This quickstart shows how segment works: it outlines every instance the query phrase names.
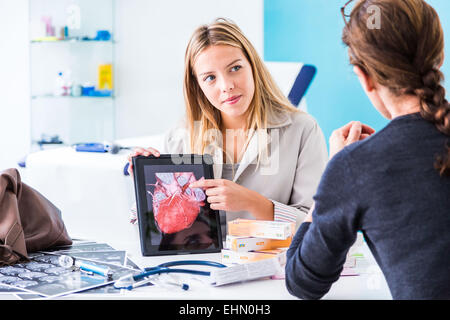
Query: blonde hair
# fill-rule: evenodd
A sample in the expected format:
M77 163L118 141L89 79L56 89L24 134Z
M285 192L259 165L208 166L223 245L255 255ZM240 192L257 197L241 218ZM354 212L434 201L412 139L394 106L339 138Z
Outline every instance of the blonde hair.
M188 44L185 55L185 68L183 88L188 128L190 135L190 141L191 153L204 154L208 146L220 146L223 141L218 141L217 136L214 132L221 132L222 127L220 111L211 104L201 90L194 72L194 63L201 52L210 46L219 45L227 45L239 48L243 51L252 68L255 87L254 96L247 111L247 121L245 130L254 130L267 129L268 120L281 113L298 111L284 95L278 87L254 48L236 24L220 17L210 24L198 27L194 32Z

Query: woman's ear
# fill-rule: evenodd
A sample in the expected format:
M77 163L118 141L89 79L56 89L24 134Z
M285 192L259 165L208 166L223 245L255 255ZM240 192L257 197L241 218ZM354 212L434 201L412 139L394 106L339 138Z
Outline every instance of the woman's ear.
M383 93L383 87L376 84L372 78L358 66L354 66L353 70L357 76L366 94L373 105L382 115L388 119L392 119L391 111L387 109L385 103L385 96Z
M372 78L367 74L358 66L354 65L353 70L358 77L359 80L364 90L368 93L372 92L375 88Z

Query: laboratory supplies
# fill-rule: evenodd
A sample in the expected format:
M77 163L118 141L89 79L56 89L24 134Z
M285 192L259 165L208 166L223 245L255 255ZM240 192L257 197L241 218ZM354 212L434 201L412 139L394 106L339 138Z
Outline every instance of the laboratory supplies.
M257 251L239 252L227 249L223 249L221 252L222 263L226 264L237 263L239 264L253 262L262 260L275 258L279 260L280 265L284 265L286 262L286 254L287 248L278 248L280 249L263 250Z
M242 219L239 218L228 222L228 234L234 236L249 236L265 238L272 239L285 240L290 237L292 237L295 229L295 225L294 223L275 221L258 220Z
M103 90L95 90L95 89L89 92L89 96L96 97L111 97L114 91L105 89Z
M59 135L48 135L44 133L42 133L40 139L37 141L36 142L40 147L40 149L43 149L43 146L46 145L50 145L63 144L64 142L60 139Z
M210 266L220 268L226 268L226 266L220 263L210 261L198 260L183 260L179 261L176 261L164 263L159 265L155 267L148 267L144 269L144 272L137 274L129 274L124 276L120 278L113 284L116 289L126 289L130 290L144 284L152 283L156 284L158 280L152 276L167 273L181 273L199 275L206 276L210 276L211 272L207 271L196 270L190 269L183 269L171 268L171 267L183 265L189 265ZM185 284L180 284L181 289L185 290L189 290L189 285Z
M82 86L78 84L74 85L73 85L71 89L71 95L75 97L78 97L82 95Z
M78 152L98 152L102 153L107 152L107 149L106 149L104 144L100 143L78 143L80 144L75 144L75 150Z
M52 24L52 17L50 16L42 16L41 19L42 23L45 24L45 36L48 37L55 37L55 28Z
M63 37L61 38L65 39L68 39L69 37L69 30L68 26L64 26L63 29Z
M72 71L67 69L63 75L64 84L63 85L63 95L66 96L70 96L71 94L73 84L72 77Z
M258 237L237 236L233 236L228 234L226 237L226 243L225 247L228 249L239 252L266 250L275 249L285 247L289 247L292 241L292 236L284 240L270 239Z
M107 142L105 142L105 148L108 152L112 154L116 154L120 152L120 150L131 150L134 148L128 147L124 147L119 145L115 143Z
M56 96L63 96L65 93L65 81L62 72L58 72L58 74L55 80L54 90L53 94Z
M265 277L270 277L282 273L282 268L277 258L272 258L244 264L237 264L226 268L216 269L212 271L210 276L212 285L219 286L239 282L253 280Z
M83 84L81 87L82 92L82 96L91 96L93 91L95 91L95 86L94 86L87 82L88 83Z
M101 41L107 41L111 40L111 33L107 30L98 30L97 33L96 37L92 40Z
M77 152L98 152L103 153L108 152L112 154L116 154L120 152L120 150L130 150L133 148L129 147L123 147L117 144L108 142L103 142L105 143L78 143L73 145L73 146Z

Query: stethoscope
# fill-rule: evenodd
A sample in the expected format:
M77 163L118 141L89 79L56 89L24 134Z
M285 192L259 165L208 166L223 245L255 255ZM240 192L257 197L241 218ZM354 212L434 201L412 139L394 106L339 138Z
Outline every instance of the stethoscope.
M180 261L174 261L161 264L155 267L150 267L144 268L144 272L135 275L131 274L124 276L115 281L114 288L119 289L124 289L131 290L134 288L150 283L154 284L158 282L156 278L151 276L167 273L182 273L189 274L206 276L210 276L212 272L199 270L170 268L170 267L184 265L194 265L209 266L221 268L226 268L227 266L220 263L210 261L198 260L182 260ZM179 284L183 290L189 290L189 285L185 283Z

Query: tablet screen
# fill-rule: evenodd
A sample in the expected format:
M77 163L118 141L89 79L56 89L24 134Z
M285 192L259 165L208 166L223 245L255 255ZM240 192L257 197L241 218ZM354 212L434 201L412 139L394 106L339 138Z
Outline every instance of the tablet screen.
M144 255L152 255L184 253L219 252L222 244L218 212L209 207L204 190L197 188L189 188L190 184L198 180L212 178L212 166L204 162L194 161L186 163L176 164L171 161L170 155L162 155L158 157L139 157L134 161L135 185L141 242L141 247Z

